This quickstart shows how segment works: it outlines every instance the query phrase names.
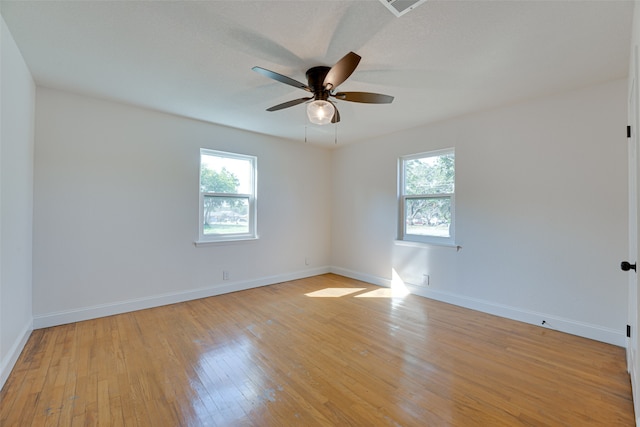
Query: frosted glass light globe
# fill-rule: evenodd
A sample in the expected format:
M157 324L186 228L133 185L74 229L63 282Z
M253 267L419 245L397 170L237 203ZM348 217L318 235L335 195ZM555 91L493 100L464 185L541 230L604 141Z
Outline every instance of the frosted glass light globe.
M315 124L322 125L330 123L333 117L335 112L335 108L330 102L322 100L315 100L307 105L307 114L309 119L311 123Z

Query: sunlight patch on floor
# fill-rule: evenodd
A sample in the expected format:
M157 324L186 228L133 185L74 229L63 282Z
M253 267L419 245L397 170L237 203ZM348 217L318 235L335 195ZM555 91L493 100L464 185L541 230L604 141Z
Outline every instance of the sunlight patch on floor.
M357 298L402 298L410 293L403 281L396 275L394 270L394 277L391 284L391 288L381 288L377 289L355 296Z
M392 269L392 278L390 288L382 287L357 295L353 296L357 298L402 298L410 293L404 282L394 269ZM367 288L325 288L314 292L306 293L304 296L320 298L337 298L361 292L367 290Z
M341 297L366 290L366 288L326 288L324 289L305 294L307 297L334 298Z
M393 295L393 290L390 288L379 288L381 289L377 289L355 296L357 298L391 298L395 295Z

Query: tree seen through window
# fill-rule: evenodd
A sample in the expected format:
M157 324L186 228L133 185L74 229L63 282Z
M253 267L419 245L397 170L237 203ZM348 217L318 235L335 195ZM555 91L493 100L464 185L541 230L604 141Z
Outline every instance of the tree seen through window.
M455 156L451 150L443 153L431 154L426 154L422 156L413 156L402 159L402 178L401 210L404 223L401 228L403 238L414 236L430 236L438 238L452 238L453 208L453 198L455 191Z
M254 200L254 172L255 158L227 153L215 152L203 149L201 153L200 183L201 203L201 237L214 239L218 236L245 236L253 234L252 219L252 208Z

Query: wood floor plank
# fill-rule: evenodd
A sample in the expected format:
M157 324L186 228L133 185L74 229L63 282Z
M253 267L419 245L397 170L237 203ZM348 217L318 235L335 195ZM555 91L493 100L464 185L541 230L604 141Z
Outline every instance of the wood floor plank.
M633 406L624 349L414 296L390 297L388 290L333 274L329 274L178 304L34 331L0 394L0 423L1 427L46 426L349 426L591 426L634 426Z

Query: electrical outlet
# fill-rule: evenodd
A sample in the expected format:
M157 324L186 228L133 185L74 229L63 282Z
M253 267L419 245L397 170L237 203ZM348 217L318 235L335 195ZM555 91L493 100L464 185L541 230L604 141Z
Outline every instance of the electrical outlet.
M423 286L430 286L430 276L427 274L423 274L423 278L422 283Z
M309 258L307 257L305 257L304 262L305 260L305 264L306 266L310 265Z
M229 278L229 272L227 270L223 270L222 275L223 280L228 280Z

